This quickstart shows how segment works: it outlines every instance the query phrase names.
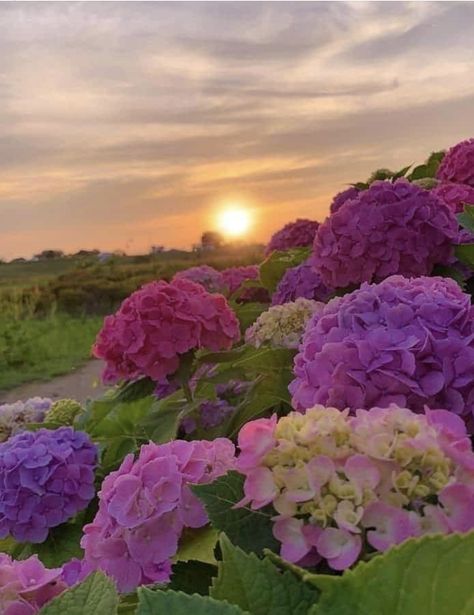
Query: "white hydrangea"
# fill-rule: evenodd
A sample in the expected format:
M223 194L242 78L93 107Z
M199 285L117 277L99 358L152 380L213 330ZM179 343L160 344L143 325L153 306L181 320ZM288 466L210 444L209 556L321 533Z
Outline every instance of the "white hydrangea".
M293 349L298 348L307 322L313 315L324 307L324 303L300 297L293 302L287 303L270 307L268 310L262 313L251 327L247 329L245 336L246 342L257 348L265 344L274 347L279 347Z
M0 404L0 442L7 440L10 436L22 431L27 423L43 422L46 413L50 408L53 403L51 399L45 398L35 397L24 401L17 401L13 403Z

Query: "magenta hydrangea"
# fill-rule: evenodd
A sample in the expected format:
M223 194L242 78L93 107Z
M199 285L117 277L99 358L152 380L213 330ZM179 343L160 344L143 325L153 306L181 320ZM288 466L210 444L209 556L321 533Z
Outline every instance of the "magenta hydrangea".
M272 516L274 537L281 543L281 557L301 565L314 565L323 559L334 570L345 570L368 552L383 551L409 538L431 533L465 532L474 528L474 453L462 419L445 410L426 410L426 415L415 414L406 408L395 406L357 411L354 417L349 412L317 405L303 414L294 412L283 418L260 419L247 423L240 431L238 441L240 452L235 468L245 476L244 497L239 506L250 505L255 510L271 505L276 514Z
M325 284L337 288L373 281L379 281L392 274L401 274L407 276L430 275L435 264L447 264L453 253L452 244L457 234L458 224L455 215L447 205L433 194L403 179L393 182L387 181L376 181L356 198L348 202L321 225L315 237L313 254L314 264Z
M330 208L330 213L334 213L339 210L341 206L345 203L350 200L358 197L360 192L356 187L350 186L350 187L342 191L335 195L331 203Z
M97 449L85 433L75 431L69 427L62 427L55 430L41 429L35 432L21 432L0 445L0 539L11 535L16 541L39 543L46 540L49 529L59 525L72 517L87 506L95 494L94 483L94 472L97 461Z
M436 175L437 179L446 182L453 182L461 184L466 184L474 187L474 138L470 138L459 143L449 149L438 167Z
M178 440L161 445L151 443L142 447L136 461L131 454L125 458L119 469L105 478L99 493L99 509L93 522L85 526L81 545L85 551L85 562L93 568L102 570L113 578L120 592L128 592L143 584L164 583L170 579L171 569L171 558L176 554L180 537L185 528L200 528L207 524L208 518L203 505L190 489L189 485L211 482L229 471L234 465L234 446L230 440L219 438L213 441L186 441Z
M36 554L22 561L13 560L10 556L4 553L0 553L0 614L5 615L33 615L39 612L44 605L67 588L66 584L62 580L62 568L50 569L45 567Z
M474 186L463 184L448 182L442 182L432 189L432 193L445 202L454 212L459 213L463 211L465 203L466 204L474 205Z
M229 294L231 295L241 288L242 284L248 280L257 280L259 277L259 269L258 265L250 265L248 266L236 266L225 269L221 272L222 276L223 282Z
M313 243L314 238L319 225L317 221L306 219L298 219L293 222L288 223L282 228L273 234L265 250L265 254L267 255L274 251L285 251L293 248L309 246Z
M132 380L146 375L157 382L162 382L179 368L181 356L189 351L204 348L215 351L229 348L240 338L239 323L223 295L209 293L200 285L182 278L169 283L162 281L147 284L126 299L115 314L107 317L94 345L94 355L106 361L103 378L106 383L113 383L122 380Z
M208 292L215 293L215 292L224 293L226 289L226 285L223 278L222 274L213 267L206 265L199 265L176 273L172 280L186 279L202 285Z
M295 379L290 385L294 409L303 410L319 403L354 410L361 407L386 406L393 402L421 413L425 405L434 408L444 408L463 416L470 424L474 409L474 311L469 298L452 279L436 277L405 278L401 276L393 276L378 284L363 284L359 290L332 300L308 323L294 366Z
M292 302L301 297L318 301L327 301L334 291L323 283L319 274L313 265L311 257L296 267L288 268L278 284L277 288L272 297L272 305L281 305L288 302Z

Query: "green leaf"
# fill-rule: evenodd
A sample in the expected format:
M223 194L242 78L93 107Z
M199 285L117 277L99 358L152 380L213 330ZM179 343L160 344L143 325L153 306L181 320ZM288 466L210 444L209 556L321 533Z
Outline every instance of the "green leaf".
M118 596L114 584L110 579L100 572L95 572L87 577L83 582L65 591L42 608L39 615L113 615L117 614Z
M220 542L222 553L222 561L218 566L218 576L214 581L210 591L211 596L219 600L226 600L255 615L306 615L309 609L317 600L319 593L317 589L303 582L287 570L282 573L267 559L259 559L255 554L246 554L240 549L232 545L226 536L222 534Z
M219 534L217 530L208 526L207 527L196 529L186 528L181 537L178 551L174 559L176 562L180 561L187 562L192 560L214 565L218 563L215 558L214 552L218 539Z
M279 546L272 533L272 524L271 519L274 514L273 510L263 509L255 511L246 506L241 508L233 508L243 497L243 489L244 477L236 472L231 472L209 484L195 485L190 488L203 502L213 527L227 535L234 545L241 547L244 551L260 553L265 547L278 552Z
M253 302L248 303L242 303L240 304L236 303L232 305L235 312L239 321L242 334L246 331L249 326L255 322L259 315L263 312L269 308L268 304Z
M392 175L392 180L395 180L399 178L405 177L412 165L411 164L407 166L396 172Z
M273 251L260 266L260 278L263 286L271 293L275 291L278 284L287 269L299 265L309 257L311 250L311 247L299 248L286 251Z
M470 231L474 233L474 205L466 204L465 203L463 213L457 215L459 224L463 227Z
M75 558L81 559L83 556L83 551L80 546L80 541L83 535L81 523L65 523L49 531L47 540L44 543L31 545L31 552L37 554L46 567L53 568L59 567L70 559Z
M168 591L155 591L145 588L138 589L139 599L139 604L137 615L245 615L244 611L234 605L229 604L225 602L219 602L209 597L195 594L191 595L182 592Z
M474 269L474 242L469 244L462 244L455 247L455 254L458 259L469 266L470 268Z
M182 591L191 594L197 593L203 595L208 595L211 582L216 573L216 567L212 565L192 560L188 562L178 562L173 565L173 571L170 584L165 587L168 590Z
M472 581L472 571L474 567L474 531L467 535L431 536L410 540L369 561L360 563L352 570L347 571L340 577L321 575L309 575L308 577L322 593L319 603L310 610L311 615L472 615L474 611L474 589Z

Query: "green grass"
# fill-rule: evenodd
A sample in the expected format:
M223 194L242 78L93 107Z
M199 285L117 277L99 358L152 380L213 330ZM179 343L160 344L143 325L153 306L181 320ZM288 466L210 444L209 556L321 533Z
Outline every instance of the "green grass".
M102 323L102 317L75 317L64 315L55 315L42 319L30 319L22 320L0 319L0 390L5 390L29 381L49 379L54 376L66 373L86 360L90 355L91 346Z

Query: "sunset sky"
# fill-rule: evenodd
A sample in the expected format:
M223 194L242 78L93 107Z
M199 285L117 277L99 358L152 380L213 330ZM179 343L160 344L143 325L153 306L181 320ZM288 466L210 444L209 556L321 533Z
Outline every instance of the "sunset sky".
M248 239L263 241L278 227L297 216L323 220L332 195L351 181L363 180L377 166L396 168L422 161L431 150L443 148L474 134L474 3L334 2L275 3L243 2L194 3L180 2L0 2L0 257L28 256L44 248L147 251L151 244L185 248L198 241L202 231L214 228L217 213L230 202L248 206L255 218Z

